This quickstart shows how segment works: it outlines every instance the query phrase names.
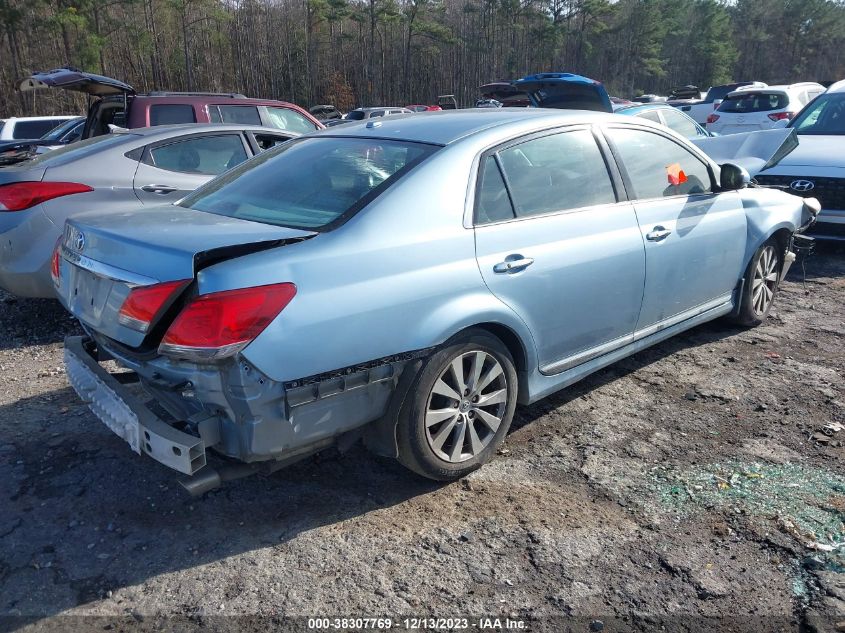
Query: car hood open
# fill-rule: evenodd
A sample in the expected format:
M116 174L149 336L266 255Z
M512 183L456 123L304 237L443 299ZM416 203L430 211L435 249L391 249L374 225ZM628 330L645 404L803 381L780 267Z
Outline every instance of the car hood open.
M780 162L781 166L793 166L845 168L845 136L839 135L820 135L798 134L799 146Z
M35 73L30 77L20 82L19 91L29 91L46 88L55 88L78 91L94 96L103 96L121 94L135 94L135 90L130 85L112 78L85 72L70 68L59 68L53 70Z
M793 129L771 129L690 140L717 163L733 163L746 169L752 177L764 170L776 165L799 146L798 136Z

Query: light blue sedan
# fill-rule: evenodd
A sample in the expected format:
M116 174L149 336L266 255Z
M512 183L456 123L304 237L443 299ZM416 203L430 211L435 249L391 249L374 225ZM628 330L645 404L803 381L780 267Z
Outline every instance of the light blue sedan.
M672 130L636 118L579 111L494 109L420 114L344 126L289 142L233 169L174 205L117 214L70 219L51 266L60 300L80 320L89 336L66 340L67 375L77 391L103 421L138 452L194 477L186 485L196 493L248 472L273 469L336 443L343 447L361 438L377 453L394 456L416 473L438 480L458 479L492 458L505 437L517 404L534 402L615 361L684 330L721 316L751 327L765 320L791 259L793 236L814 221L817 205L781 191L748 187L748 174L735 165L719 166ZM152 412L97 362L111 357L134 372L167 415ZM208 448L246 464L219 471L205 464Z

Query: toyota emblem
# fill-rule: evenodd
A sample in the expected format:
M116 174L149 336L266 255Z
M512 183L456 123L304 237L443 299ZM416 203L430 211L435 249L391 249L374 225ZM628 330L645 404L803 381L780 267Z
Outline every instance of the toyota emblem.
M813 190L815 186L814 182L809 180L796 180L790 183L790 188L795 191L802 192L807 192Z
M85 244L85 237L82 232L78 232L75 237L75 241L74 245L77 252L83 251Z

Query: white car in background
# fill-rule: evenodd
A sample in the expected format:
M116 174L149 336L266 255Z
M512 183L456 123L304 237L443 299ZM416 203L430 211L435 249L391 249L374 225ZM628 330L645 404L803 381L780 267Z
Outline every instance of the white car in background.
M812 82L806 82L787 85L775 85L762 88L744 87L729 93L715 111L707 117L706 130L722 135L735 133L769 129L779 127L778 121L791 119L808 103L826 90L823 85Z
M4 141L24 139L39 139L59 125L67 121L77 117L68 115L64 116L22 117L13 117L5 119L0 125L0 141Z
M700 100L692 99L669 99L668 104L678 109L694 120L700 125L705 126L708 117L719 105L728 94L738 89L748 87L763 88L768 87L766 83L754 81L744 81L710 87Z
M845 80L832 84L828 90L813 101L790 122L788 128L796 130L800 144L774 167L763 171L754 178L760 184L779 187L795 195L817 198L823 207L815 225L807 234L820 239L845 240Z

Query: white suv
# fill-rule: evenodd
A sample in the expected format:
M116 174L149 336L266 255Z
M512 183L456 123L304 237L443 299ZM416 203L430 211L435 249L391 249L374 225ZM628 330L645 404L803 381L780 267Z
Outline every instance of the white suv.
M728 94L719 106L707 119L707 130L720 135L779 127L778 121L791 119L808 103L826 90L821 84L810 82L787 85L778 85L761 88L744 87Z
M12 117L4 120L0 125L0 141L27 139L38 139L59 125L67 121L77 117L71 116L45 116L43 117Z
M800 144L774 167L762 172L755 177L758 183L783 189L796 195L817 198L822 206L822 211L809 234L817 238L845 240L845 79L834 84L798 114L787 127L796 130Z

